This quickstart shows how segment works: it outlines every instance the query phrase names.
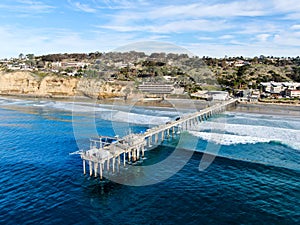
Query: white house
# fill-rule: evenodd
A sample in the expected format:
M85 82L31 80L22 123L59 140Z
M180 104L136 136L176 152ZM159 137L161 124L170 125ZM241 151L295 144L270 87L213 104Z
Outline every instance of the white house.
M291 98L300 98L300 90L287 90L286 92L288 97L289 96Z
M209 91L208 94L209 95L212 97L212 100L223 101L227 100L231 97L229 97L229 93L225 91Z

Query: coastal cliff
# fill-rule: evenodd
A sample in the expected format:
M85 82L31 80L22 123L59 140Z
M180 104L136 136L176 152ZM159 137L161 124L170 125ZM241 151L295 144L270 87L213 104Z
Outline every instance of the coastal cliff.
M4 72L0 72L0 95L24 95L40 97L70 97L75 95L101 99L105 98L120 97L125 96L124 90L126 89L126 85L122 84L114 83L109 83L102 81L94 79L83 78L65 77L50 75L43 77L37 76L36 74L29 72L18 71L9 73Z
M108 98L121 97L125 96L124 92L126 88L126 86L118 83L109 83L102 81L101 81L94 79L81 78L78 82L76 89L78 95L82 95L87 96L93 98L104 99Z

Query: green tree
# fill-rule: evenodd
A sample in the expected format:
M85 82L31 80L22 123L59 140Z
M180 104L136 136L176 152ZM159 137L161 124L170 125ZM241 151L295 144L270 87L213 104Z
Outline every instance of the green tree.
M34 58L34 54L27 54L26 57L28 60L33 60Z
M22 60L24 56L24 54L22 53L19 54L19 59Z

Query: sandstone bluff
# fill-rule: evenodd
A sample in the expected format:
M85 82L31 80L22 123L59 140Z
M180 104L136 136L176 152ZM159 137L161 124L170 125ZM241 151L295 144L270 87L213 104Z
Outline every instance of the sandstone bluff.
M114 82L110 83L94 79L86 78L64 77L52 75L50 76L40 77L30 72L23 72L20 71L8 73L4 72L0 72L0 95L24 95L36 97L64 97L81 96L85 96L93 98L105 99L106 98L123 97L127 94L124 93L129 89L127 87L128 83Z

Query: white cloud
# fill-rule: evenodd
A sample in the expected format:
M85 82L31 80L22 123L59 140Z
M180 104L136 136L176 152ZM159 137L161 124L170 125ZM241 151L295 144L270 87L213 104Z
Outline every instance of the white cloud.
M223 40L228 39L232 39L235 37L232 35L222 35L224 36L220 36L219 39L225 39Z
M90 13L94 13L98 11L97 10L93 8L86 4L83 4L79 2L75 2L74 4L77 8L78 9L84 12Z
M265 4L260 1L255 0L251 1L234 1L226 3L211 4L207 3L198 3L178 5L173 5L154 9L149 11L150 18L168 18L172 17L173 18L179 16L182 18L188 18L192 17L194 18L221 17L227 17L246 16L251 17L268 15L270 12L266 4Z
M300 39L300 5L297 0L288 0L284 1L274 0L267 0L263 1L257 0L213 0L209 1L199 0L189 0L185 2L178 0L153 1L147 0L68 0L67 10L64 2L58 1L55 5L49 0L18 0L12 1L2 0L0 4L0 43L7 43L1 50L0 54L19 54L19 52L33 52L37 53L78 51L85 52L95 49L101 51L125 43L141 40L165 40L188 45L192 42L200 42L202 48L207 50L211 49L218 56L215 46L227 51L226 55L237 53L238 55L256 52L258 56L262 50L275 53L280 51L288 54L289 49L292 55L299 47ZM50 25L55 26L58 9L63 13L59 15L62 23L58 23L62 30L45 28ZM74 16L71 22L64 23L64 19L69 17L70 8L79 12L78 16ZM95 20L95 25L89 22ZM191 44L195 49L197 44ZM269 54L265 51L260 54ZM7 26L1 28L1 24Z
M291 28L293 30L300 30L300 24L295 24L297 25L292 25Z
M0 58L4 58L15 57L21 53L27 54L32 53L36 55L40 55L52 53L79 52L112 51L116 46L116 35L109 33L103 33L91 36L87 35L81 35L80 33L62 29L33 29L27 28L5 27L0 27L0 43L8 43L1 46ZM118 41L117 45L124 45L136 40L135 35L125 34L120 34L118 37Z
M176 32L174 33L181 32L185 32L206 31L210 31L208 32L223 30L230 28L230 26L228 23L227 25L225 21L215 21L207 20L201 19L203 20L183 20L167 23L161 26L157 26L153 27L152 31L155 32L163 33L167 33Z
M284 13L293 12L300 12L300 5L298 0L273 0L271 1L273 5L273 10L277 12L286 12Z
M79 2L73 2L72 0L68 0L68 2L73 8L74 6L74 9L78 11L82 11L88 13L96 13L97 11L96 9L87 4L86 4Z
M166 34L169 33L177 33L188 32L205 31L210 32L222 30L227 29L229 29L231 26L224 21L199 20L180 20L178 21L174 21L162 24L148 25L144 26L140 25L120 25L114 24L110 25L98 26L100 28L110 29L115 31L124 32L131 32L135 31L142 32L140 31L149 32Z
M209 41L215 39L211 37L199 36L201 37L197 37L198 40L203 41Z
M266 42L271 36L270 34L260 34L255 37L259 40L258 41L262 42Z
M275 45L285 47L287 46L292 47L299 52L300 42L300 32L294 32L296 33L290 32L282 32L282 33L275 35L274 40L274 44L277 44Z
M5 4L0 5L0 9L4 9L8 12L14 12L26 14L38 14L49 13L53 11L56 7L45 3L40 1L20 0L19 0L15 3Z

